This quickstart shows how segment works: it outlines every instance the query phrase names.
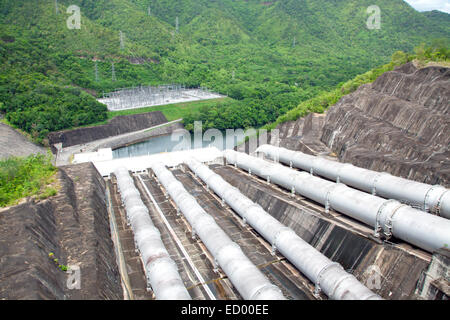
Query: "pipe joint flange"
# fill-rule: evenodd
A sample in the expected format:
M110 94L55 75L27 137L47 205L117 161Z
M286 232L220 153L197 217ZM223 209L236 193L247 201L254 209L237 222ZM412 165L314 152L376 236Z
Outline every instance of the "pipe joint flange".
M274 286L273 284L269 283L270 284L266 284L258 289L248 300L257 300L254 298L257 298L261 293L262 292L268 289L278 289L279 291L278 287Z
M317 275L317 279L315 285L315 289L314 294L317 295L322 291L321 288L320 283L322 279L323 273L327 270L333 267L337 267L343 269L341 265L340 264L336 262L331 262L333 263L328 264L321 269Z
M327 213L328 214L331 208L330 199L331 193L337 189L343 186L342 184L335 184L327 190L327 192L325 196L325 213Z
M444 191L439 197L434 207L432 203L428 203L430 202L430 198L434 190L440 189L444 190L446 189L439 185L433 185L427 192L424 198L423 209L424 211L439 215L440 213L440 207L442 199L445 193L447 193L449 190Z
M387 205L394 202L398 202L396 200L392 199L386 201L381 205L376 214L375 224L374 231L374 236L378 238L380 238L382 229L380 221L380 216Z
M430 212L431 204L427 203L429 202L430 194L431 194L433 190L438 189L436 188L440 186L435 185L428 189L428 190L425 195L423 205L423 210L427 212Z
M338 184L342 182L340 182L341 180L341 171L348 166L346 165L348 164L345 164L339 167L338 168L336 172L336 183L338 183Z
M191 238L195 241L196 241L198 240L196 232L194 228L192 228L191 234Z
M278 239L281 234L286 232L295 233L291 228L287 227L283 227L276 233L273 239L272 245L272 249L273 255L275 254L277 249L277 245Z
M316 163L318 158L314 158L312 161L310 170L310 174L313 175L314 175L314 173L316 170Z
M436 206L433 211L434 211L434 215L435 214L438 216L442 215L441 214L441 208L442 200L445 194L449 193L450 191L450 190L446 190L448 191L443 192L439 198L437 202Z
M376 175L372 182L371 189L371 194L375 196L376 196L376 185L378 181L379 178L383 175L384 175L384 173L380 173Z
M343 282L349 279L354 278L355 278L354 275L350 274L348 274L340 278L334 285L334 287L332 293L329 294L329 297L333 297L335 299L340 299L339 297L335 297L336 291Z
M276 255L277 249L276 245L274 244L272 244L271 249L271 255L274 256Z
M389 240L392 236L393 220L394 216L398 211L400 208L408 206L405 204L401 204L395 208L387 218L384 227L384 234L387 240Z

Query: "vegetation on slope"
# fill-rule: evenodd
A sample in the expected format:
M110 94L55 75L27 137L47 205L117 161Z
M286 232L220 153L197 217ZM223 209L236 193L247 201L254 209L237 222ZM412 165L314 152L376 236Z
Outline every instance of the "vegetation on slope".
M56 194L57 190L54 186L57 169L51 164L51 156L45 156L40 154L25 158L15 157L0 161L0 207L6 207L17 203L21 199L25 197L34 196L40 199L45 199Z
M423 43L414 50L417 54L413 55L407 54L401 51L397 51L393 55L390 63L371 70L363 74L359 75L353 79L339 85L333 91L325 91L310 99L301 103L296 107L281 116L274 122L266 125L264 128L270 130L276 128L279 124L290 121L294 121L311 113L323 113L331 106L335 104L344 96L353 92L362 85L373 82L384 73L392 70L396 67L416 59L419 65L424 65L429 62L450 62L450 52L448 42L445 40L434 41L432 45L428 46Z

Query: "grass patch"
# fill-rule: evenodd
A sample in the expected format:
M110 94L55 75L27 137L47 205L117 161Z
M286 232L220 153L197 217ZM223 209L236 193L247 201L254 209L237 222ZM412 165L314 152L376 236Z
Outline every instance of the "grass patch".
M166 105L149 107L134 109L119 111L108 111L108 120L118 116L139 114L156 111L160 111L164 114L168 121L172 121L183 118L191 112L199 111L202 107L207 106L215 106L220 103L232 100L234 100L230 98L217 98L219 99L214 99L181 103Z
M13 157L0 161L0 207L10 206L18 203L20 199L34 195L37 199L44 199L56 195L58 191L55 185L57 168L53 166L51 155L44 156L40 154L30 156L25 158L17 157Z

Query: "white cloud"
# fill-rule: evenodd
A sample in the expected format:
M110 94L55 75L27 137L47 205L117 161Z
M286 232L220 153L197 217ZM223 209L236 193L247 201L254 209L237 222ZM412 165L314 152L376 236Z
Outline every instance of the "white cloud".
M450 0L404 0L417 10L420 11L426 11L437 10L445 12L450 14Z

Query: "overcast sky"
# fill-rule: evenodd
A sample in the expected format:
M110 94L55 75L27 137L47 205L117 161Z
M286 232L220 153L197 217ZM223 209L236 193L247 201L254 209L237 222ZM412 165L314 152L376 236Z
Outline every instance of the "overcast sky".
M424 11L439 10L450 14L450 0L404 0L417 10L420 11Z

